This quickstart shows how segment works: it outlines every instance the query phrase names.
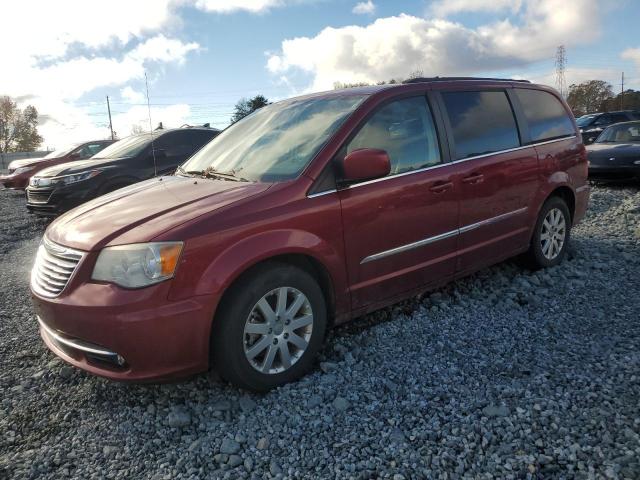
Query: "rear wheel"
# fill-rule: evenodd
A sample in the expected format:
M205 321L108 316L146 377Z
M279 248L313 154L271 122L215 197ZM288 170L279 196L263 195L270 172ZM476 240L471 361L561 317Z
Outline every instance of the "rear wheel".
M212 331L211 349L213 366L223 378L240 387L256 391L265 391L297 379L309 369L323 341L326 325L326 304L321 290L315 279L305 271L290 265L273 262L258 267L236 284L225 298L216 317Z
M535 269L551 267L560 263L566 254L567 249L570 237L571 221L569 210L564 200L559 197L552 197L546 201L541 210L535 227L529 251L527 253L527 259L530 266Z

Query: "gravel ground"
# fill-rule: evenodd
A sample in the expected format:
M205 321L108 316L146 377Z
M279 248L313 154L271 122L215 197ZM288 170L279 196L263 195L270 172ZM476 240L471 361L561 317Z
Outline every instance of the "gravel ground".
M316 370L302 380L260 397L226 386L208 374L181 383L149 386L118 384L90 376L57 360L41 343L28 297L28 272L45 223L25 214L21 195L0 190L0 270L4 273L0 296L0 477L23 478L295 478L587 478L640 478L640 192L637 187L594 187L588 218L574 230L571 257L555 269L531 273L508 261L440 290L368 316L331 333Z

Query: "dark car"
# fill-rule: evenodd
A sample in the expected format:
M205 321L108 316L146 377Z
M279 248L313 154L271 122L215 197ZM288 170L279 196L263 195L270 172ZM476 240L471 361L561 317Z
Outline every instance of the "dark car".
M55 220L48 228L38 252L31 279L33 299L43 339L52 351L69 363L93 373L118 380L142 381L176 378L216 367L222 377L248 389L265 390L299 378L312 364L329 328L524 252L534 268L558 266L567 252L571 228L583 218L589 197L586 153L568 106L554 89L521 81L415 78L411 83L329 91L274 103L233 124L185 163L176 175L152 179L87 203Z
M589 166L589 177L600 179L640 179L640 121L635 121L616 124L609 127L603 131L593 144L587 147Z
M63 164L43 170L38 175L31 177L29 186L26 190L27 196L27 209L38 214L53 215L61 213L99 196L155 176L173 173L177 167L219 133L217 129L188 127L184 128L158 131L129 137L115 143L87 161L72 162Z
M30 177L44 169L52 166L71 161L88 159L95 155L114 142L113 140L97 140L89 142L75 143L71 144L56 150L41 158L33 158L13 161L9 165L9 174L5 176L0 176L0 184L4 184L5 188L24 190L28 186Z
M587 145L593 143L603 130L607 127L616 123L625 122L635 120L640 120L640 111L624 110L622 111L616 111L601 113L596 113L584 115L578 118L576 122L580 130L584 144Z

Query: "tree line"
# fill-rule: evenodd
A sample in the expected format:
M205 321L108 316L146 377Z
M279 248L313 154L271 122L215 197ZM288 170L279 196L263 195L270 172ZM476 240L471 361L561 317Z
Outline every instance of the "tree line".
M576 117L586 114L600 112L605 112L619 110L640 110L640 91L629 89L614 95L612 85L605 81L599 80L590 80L577 84L572 84L569 88L567 102Z

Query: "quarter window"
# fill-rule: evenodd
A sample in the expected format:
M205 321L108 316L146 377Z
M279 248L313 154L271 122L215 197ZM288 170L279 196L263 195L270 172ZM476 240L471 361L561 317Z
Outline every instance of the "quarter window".
M447 113L453 132L455 147L456 158L461 159L500 151L518 147L520 143L517 127L511 106L505 92L501 91L470 91L468 92L444 92L442 95Z
M522 107L529 126L531 140L535 142L575 135L574 126L567 112L561 103L556 97L549 93L544 91L528 89L514 89Z
M390 176L424 168L441 163L441 157L436 133L431 112L425 98L421 96L403 99L391 102L380 109L365 123L353 139L347 145L346 154L358 149L367 148L372 148L385 150L389 156L391 164Z

